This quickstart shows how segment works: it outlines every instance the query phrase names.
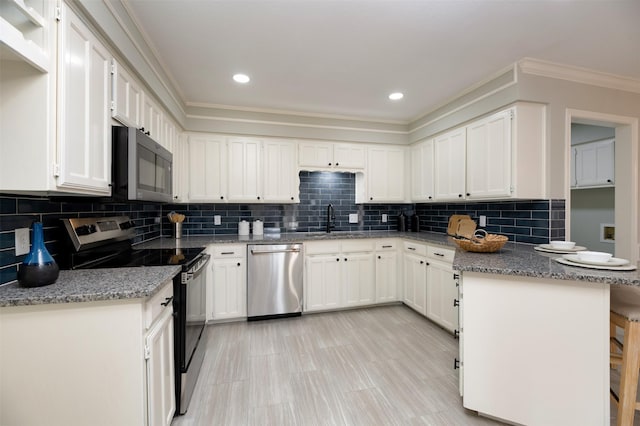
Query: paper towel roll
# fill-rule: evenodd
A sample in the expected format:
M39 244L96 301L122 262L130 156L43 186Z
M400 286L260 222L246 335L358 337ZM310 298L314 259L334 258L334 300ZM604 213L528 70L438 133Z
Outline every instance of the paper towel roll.
M257 235L259 236L263 235L263 222L262 222L259 220L255 220L253 223L253 235Z
M249 222L242 220L243 221L239 222L238 229L238 235L243 236L248 236L249 234Z

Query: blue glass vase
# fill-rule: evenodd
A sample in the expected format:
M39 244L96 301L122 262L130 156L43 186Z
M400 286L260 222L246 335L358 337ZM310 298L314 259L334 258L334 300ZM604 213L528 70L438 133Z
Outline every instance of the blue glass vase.
M57 280L59 273L59 269L57 264L46 248L44 242L42 222L34 222L32 226L33 236L33 241L31 249L18 269L18 281L21 286L26 287L38 287L52 284Z

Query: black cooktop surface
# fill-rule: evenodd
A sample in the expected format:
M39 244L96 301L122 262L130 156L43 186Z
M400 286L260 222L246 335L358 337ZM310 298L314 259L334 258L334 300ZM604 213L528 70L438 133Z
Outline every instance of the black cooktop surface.
M204 250L201 248L183 248L181 249L140 249L142 250L130 249L108 253L104 252L100 253L78 253L74 254L66 269L82 269L113 268L130 267L149 266L188 265Z

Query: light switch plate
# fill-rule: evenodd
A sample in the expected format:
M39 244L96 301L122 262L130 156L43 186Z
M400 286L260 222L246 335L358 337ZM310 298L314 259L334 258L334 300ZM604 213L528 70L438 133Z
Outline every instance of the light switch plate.
M356 213L351 213L353 214L349 214L349 223L358 223L358 214Z
M30 237L29 228L16 228L15 231L15 254L16 256L29 253L30 248Z
M479 218L479 226L482 227L486 227L486 216L484 215L480 215Z
M386 223L388 221L388 217L387 214L382 214L382 220L381 218L382 223Z
M221 225L221 215L214 215L214 225Z

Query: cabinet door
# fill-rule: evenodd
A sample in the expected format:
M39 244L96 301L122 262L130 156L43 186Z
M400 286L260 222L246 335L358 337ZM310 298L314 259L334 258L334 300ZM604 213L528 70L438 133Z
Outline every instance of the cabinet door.
M368 150L368 158L367 169L368 173L366 195L366 202L400 202L404 201L404 162L405 160L404 149L392 147L370 147Z
M458 300L458 291L451 266L445 263L430 260L427 270L427 303L426 316L442 326L451 332L458 328L458 309L454 304L454 300Z
M337 168L350 170L357 169L365 169L365 149L363 145L338 143L333 146L333 159L334 161L333 166Z
M399 278L398 271L398 265L397 254L394 250L387 252L379 252L376 256L376 267L375 271L376 291L376 302L381 303L396 301L398 300L398 290L397 292Z
M238 202L262 202L261 187L261 181L262 177L261 170L261 152L262 144L261 140L245 138L230 138L228 142L228 195L229 201Z
M303 170L307 167L313 169L321 168L322 169L330 168L334 166L333 155L333 145L329 143L300 142L299 147L299 165Z
M434 144L435 162L435 197L437 201L456 200L460 200L464 198L465 190L465 128L460 128L439 136L435 138Z
M614 165L615 154L614 151L614 140L601 141L583 144L575 146L575 161L576 187L584 187L613 185L615 176Z
M342 263L342 280L345 291L345 306L354 306L371 304L375 302L375 281L374 274L375 266L373 253L350 253L343 255L344 263Z
M306 257L305 262L305 288L304 292L306 301L304 311L317 311L338 308L342 306L341 287L341 260L339 254L329 254L327 255L311 255Z
M434 197L434 141L432 139L416 144L411 149L411 200L415 202L418 201L433 201Z
M145 340L147 415L147 425L170 425L175 411L175 386L174 363L174 331L172 309L167 307L147 334Z
M299 180L296 163L296 147L293 142L268 140L264 142L263 187L263 201L268 202L281 202L286 203L299 202Z
M190 136L188 143L188 174L189 178L188 189L189 187L188 200L193 201L226 202L226 169L227 165L226 156L226 144L224 138L212 136Z
M213 309L212 318L215 320L220 319L237 318L246 317L246 265L244 259L238 258L231 258L229 259L213 259L212 273L213 277L212 281L213 285Z
M142 117L141 123L145 133L147 133L152 139L168 149L165 143L162 139L161 131L162 127L162 113L159 107L151 97L147 94L143 92L142 110L141 119Z
M503 197L511 195L511 182L512 162L511 155L512 137L511 128L512 114L510 109L493 115L470 125L466 130L466 197L470 199Z
M109 53L78 17L63 3L62 8L60 43L59 49L58 116L58 158L57 185L62 188L72 188L88 193L107 195L111 193L111 167L110 86L110 71L111 57Z
M404 281L405 285L404 300L407 305L418 312L424 315L426 314L426 301L427 275L426 260L422 257L408 253L404 253Z
M130 74L118 63L114 60L112 61L113 67L113 84L112 117L124 125L137 128L141 127L141 121L140 117L141 105L142 91L140 87Z

